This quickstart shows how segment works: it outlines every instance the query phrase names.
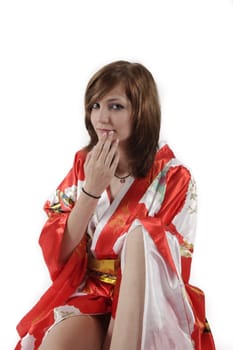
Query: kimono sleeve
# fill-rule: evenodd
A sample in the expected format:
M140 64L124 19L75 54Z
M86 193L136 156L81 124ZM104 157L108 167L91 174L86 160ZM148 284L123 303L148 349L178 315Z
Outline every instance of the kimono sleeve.
M77 187L79 181L83 181L84 177L83 165L85 158L82 151L76 153L72 168L64 179L60 184L50 199L45 202L44 209L48 217L40 235L39 242L43 253L44 259L53 281L55 279L63 267L59 260L61 245L67 222L69 215L77 199Z
M168 171L164 185L164 196L161 207L155 216L159 217L163 223L170 252L175 263L178 274L182 279L185 290L184 296L189 305L186 311L191 307L193 315L194 323L191 322L192 338L195 344L195 349L215 349L214 341L206 318L205 305L205 297L203 291L196 287L189 284L192 257L196 230L197 208L197 197L196 184L192 175L188 169L181 165L173 167Z
M158 217L162 219L166 232L176 238L180 246L181 272L184 282L187 282L189 279L193 248L196 230L197 210L197 194L195 181L189 170L185 166L179 165L181 166L171 167L167 174L165 183L164 198L161 207L156 215Z

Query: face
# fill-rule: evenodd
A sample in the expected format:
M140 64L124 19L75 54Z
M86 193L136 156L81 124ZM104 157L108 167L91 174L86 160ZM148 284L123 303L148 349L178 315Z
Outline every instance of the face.
M128 139L131 133L131 118L132 110L131 103L127 97L124 90L123 86L118 85L103 97L99 100L94 102L91 112L91 122L97 135L99 139L103 133L107 133L113 130L113 139L118 139L120 144L121 144Z

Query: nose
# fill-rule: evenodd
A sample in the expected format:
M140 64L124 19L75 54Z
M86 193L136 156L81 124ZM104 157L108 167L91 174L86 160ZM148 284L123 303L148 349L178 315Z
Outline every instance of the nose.
M110 113L109 115L109 111L106 107L102 107L99 110L99 112L98 116L99 122L103 123L107 123L109 121Z

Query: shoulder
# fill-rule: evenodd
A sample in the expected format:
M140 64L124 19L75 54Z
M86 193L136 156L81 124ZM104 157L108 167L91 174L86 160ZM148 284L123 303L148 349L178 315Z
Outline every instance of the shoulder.
M83 148L79 150L75 153L74 160L76 162L80 161L81 162L85 162L86 157L88 152L85 148Z
M160 172L155 180L158 184L157 191L160 195L160 202L161 204L159 212L157 214L162 216L165 222L171 222L172 218L180 212L185 205L190 206L190 198L196 199L196 184L193 176L189 168L177 158L171 150L168 145L164 145L165 148L158 151L158 155L157 162L162 161L164 162Z
M184 177L187 179L191 179L192 176L190 168L185 164L178 159L173 151L169 146L167 143L161 142L160 142L158 151L157 152L154 160L153 167L155 169L157 169L157 174L159 168L159 172L167 175L168 177L172 175L176 177Z
M72 171L77 175L75 176L81 180L85 179L84 178L84 165L88 151L84 148L82 148L75 153L74 158L72 170Z

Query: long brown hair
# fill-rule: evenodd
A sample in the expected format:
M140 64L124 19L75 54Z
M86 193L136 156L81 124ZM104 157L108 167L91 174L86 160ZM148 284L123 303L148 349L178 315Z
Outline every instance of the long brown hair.
M158 146L161 118L161 112L158 93L155 81L151 73L141 63L133 63L126 61L116 61L105 66L95 73L88 83L85 94L85 124L90 137L90 141L86 149L89 150L99 141L91 122L91 113L92 105L117 85L120 83L124 85L126 96L130 100L132 107L132 131L131 135L127 141L127 154L130 163L129 166L134 177L144 177L147 173L152 165Z

